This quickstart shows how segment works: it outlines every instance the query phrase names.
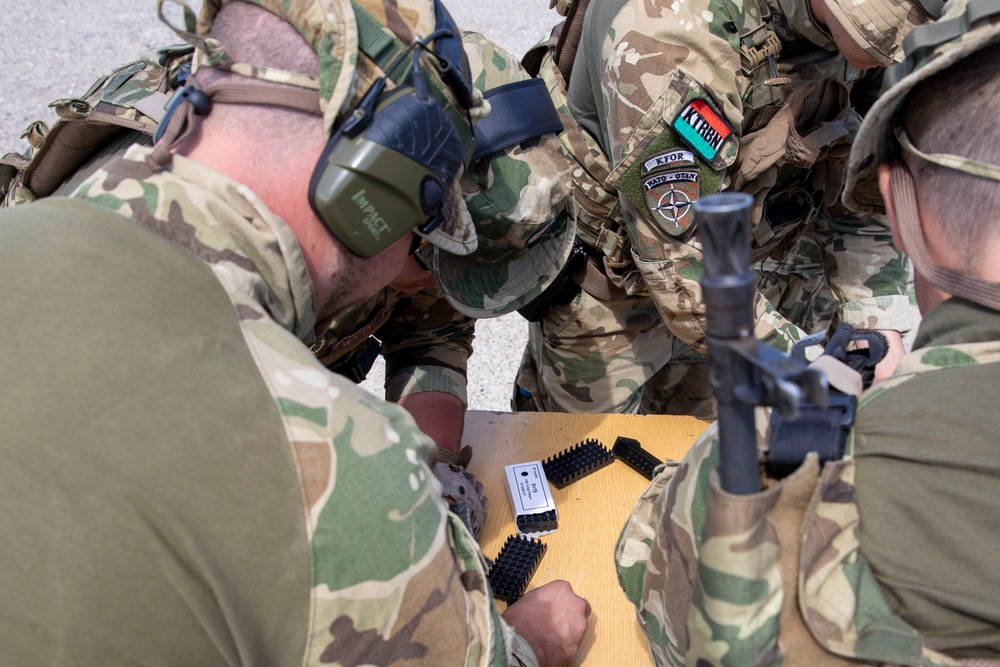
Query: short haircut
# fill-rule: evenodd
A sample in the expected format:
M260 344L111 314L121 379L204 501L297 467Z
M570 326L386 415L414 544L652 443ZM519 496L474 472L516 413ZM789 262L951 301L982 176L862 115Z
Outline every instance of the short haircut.
M235 1L227 4L220 9L213 22L210 34L224 45L231 61L272 67L318 77L318 59L314 50L301 36L296 28L268 10L247 2Z
M1000 76L1000 45L993 45L962 60L957 64L921 82L908 97L904 112L904 127L913 144L925 153L948 153L1000 166ZM989 239L1000 232L996 220L1000 205L1000 182L982 178L930 163L914 156L907 156L907 161L914 175L919 201L940 223L949 244L969 258L969 269L975 271L985 258L982 251Z
M249 2L233 1L222 7L213 22L209 35L222 43L231 62L280 69L318 77L318 58L315 51L293 26L269 11ZM281 107L260 105L241 106L221 110L228 117L238 116L242 122L252 122L254 137L271 146L287 146L294 150L304 124L319 122L320 117ZM273 87L283 85L242 76L211 68L205 68L198 71L196 78L203 85L225 80L238 81L241 85Z

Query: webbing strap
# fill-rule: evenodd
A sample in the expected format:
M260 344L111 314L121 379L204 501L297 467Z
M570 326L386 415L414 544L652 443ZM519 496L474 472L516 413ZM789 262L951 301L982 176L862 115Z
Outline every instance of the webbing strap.
M377 65L396 86L407 84L411 79L411 67L393 67L394 72L389 71L393 61L408 48L383 24L363 6L353 0L352 4L358 29L360 51ZM464 144L468 145L473 138L473 133L465 117L453 104L449 103L437 76L425 77L429 84L430 91L445 110Z
M555 61L568 86L575 57L581 40L585 16L590 0L576 0L572 5L559 37L555 50Z
M929 283L949 294L961 297L995 310L1000 310L1000 283L991 283L979 278L936 264L931 257L924 240L920 219L913 176L902 161L892 161L891 188L898 224L904 245L918 273Z
M543 134L561 132L563 127L543 79L528 79L499 86L485 92L483 97L490 101L491 112L473 126L477 144L473 156L474 160L502 150Z
M250 85L233 82L220 82L206 86L205 91L215 103L230 104L256 104L282 107L317 115L322 115L318 96L315 92L307 89L286 87L276 88Z
M400 41L393 36L382 23L377 20L368 10L356 2L352 2L357 24L360 50L380 68L398 86L409 77L409 68L401 68L402 76L393 74L388 71L389 66L405 48Z

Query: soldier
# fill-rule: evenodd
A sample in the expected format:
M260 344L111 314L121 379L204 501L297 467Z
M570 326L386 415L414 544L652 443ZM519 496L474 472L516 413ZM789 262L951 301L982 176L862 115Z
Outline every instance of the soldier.
M852 210L885 211L897 243L913 257L918 304L923 316L913 351L901 360L894 375L863 394L843 460L830 461L821 470L812 454L789 478L769 481L760 493L738 497L721 491L712 469L718 458L714 428L701 438L678 468L664 470L641 499L618 545L617 560L623 587L636 605L659 664L955 664L952 659L995 665L1000 658L1000 581L995 574L996 534L992 528L1000 518L1000 474L995 433L1000 428L992 392L1000 378L1000 232L995 221L1000 199L1000 124L995 111L1000 100L1000 8L985 0L952 0L937 23L916 29L906 39L906 59L886 72L885 90L864 120L850 154L844 201Z
M3 283L2 428L0 589L4 592L0 663L163 664L563 664L575 654L587 625L588 605L564 582L548 583L498 615L485 581L484 559L468 529L444 505L431 469L436 449L405 411L375 398L322 367L308 347L332 316L363 303L399 275L416 250L445 287L460 293L467 275L496 273L511 302L542 287L547 268L524 269L524 258L557 264L566 220L511 227L482 253L457 181L472 144L471 118L486 108L467 75L456 30L440 3L414 0L387 8L382 2L206 0L198 17L184 3L183 37L198 46L198 66L163 124L164 133L153 149L136 146L85 175L69 197L50 197L1 212L0 279ZM365 189L419 186L403 197L381 196L362 208L357 182L340 167L347 151L362 150L408 167L358 173ZM336 208L342 176L361 215ZM51 335L71 326L72 342L55 344ZM411 87L391 82L399 70L407 73ZM351 135L347 121L366 123L363 133ZM439 133L433 142L416 133L423 128Z
M552 306L534 322L512 402L515 409L577 412L678 413L710 418L715 409L705 375L703 313L699 283L702 258L690 204L698 197L722 190L740 190L755 196L752 256L759 274L755 335L785 351L805 333L826 332L840 322L885 331L893 346L878 375L887 376L903 351L901 336L911 322L905 290L909 267L881 219L854 215L837 204L847 152L860 122L859 111L879 74L870 68L891 63L906 32L927 17L915 0L813 0L809 2L650 2L626 0L588 4L580 1L556 3L569 17L560 31L529 54L524 62L541 70L566 127L560 140L579 163L573 173L581 251L569 270L580 289L547 295Z
M477 536L486 518L488 503L481 485L469 471L471 448L460 449L467 398L467 365L474 335L474 319L460 313L444 297L432 276L411 258L398 278L366 302L335 315L321 338L311 346L325 367L361 383L380 352L386 361L385 397L410 410L422 431L432 437L440 448L436 472L447 498L469 501L469 516ZM32 123L23 134L33 146L27 155L9 154L0 159L0 192L5 193L4 205L17 205L45 196L70 194L94 170L135 143L150 144L168 95L181 86L189 72L192 48L188 44L148 49L138 61L128 63L101 77L81 99L60 99L52 103L61 118L51 129L41 122ZM493 237L509 234L513 240L526 225L525 238L565 212L569 192L568 163L552 132L531 136L478 158L459 180L473 222L484 229L489 225ZM464 33L463 43L475 85L481 90L494 92L509 84L530 78L514 57L478 33ZM505 297L496 285L490 285L497 303L512 311L525 296L516 291ZM554 249L562 262L568 254L572 234L562 234Z

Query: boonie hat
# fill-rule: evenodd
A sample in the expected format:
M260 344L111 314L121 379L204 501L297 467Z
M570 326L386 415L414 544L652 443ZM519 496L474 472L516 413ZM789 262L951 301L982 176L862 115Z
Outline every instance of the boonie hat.
M882 66L888 66L902 59L902 44L905 37L912 29L930 20L930 15L923 5L933 3L940 5L940 0L857 0L827 0L826 7L846 29L853 41Z
M882 93L864 119L851 150L843 199L845 205L852 210L883 213L885 209L878 182L878 166L899 154L899 141L896 137L893 120L911 90L922 81L950 67L973 52L1000 40L1000 5L994 0L953 0L945 5L940 20L910 32L905 41L905 60L887 70L884 77ZM960 156L947 156L961 162Z
M568 260L575 236L575 223L570 211L571 163L562 151L556 134L549 132L525 147L515 146L473 162L460 180L466 206L474 223L477 236L477 248L474 253L458 256L427 245L421 249L420 256L436 279L444 295L456 310L471 317L487 318L506 314L529 303L550 285ZM514 57L477 33L467 33L464 42L473 78L484 91L529 77Z

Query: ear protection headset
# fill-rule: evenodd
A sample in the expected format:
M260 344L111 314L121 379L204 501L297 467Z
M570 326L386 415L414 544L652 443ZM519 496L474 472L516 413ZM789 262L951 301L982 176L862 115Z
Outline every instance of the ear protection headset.
M444 203L452 184L471 157L475 145L468 110L474 103L470 72L457 27L439 0L435 0L437 28L430 36L409 46L384 69L385 75L375 81L328 142L313 173L309 190L310 205L332 234L357 256L370 257L379 253L412 230L426 236L444 219ZM440 76L463 108L456 115L463 115L468 126L460 130L442 105L429 90L418 59L424 50L434 56ZM412 52L411 81L386 92L387 78L405 57Z

